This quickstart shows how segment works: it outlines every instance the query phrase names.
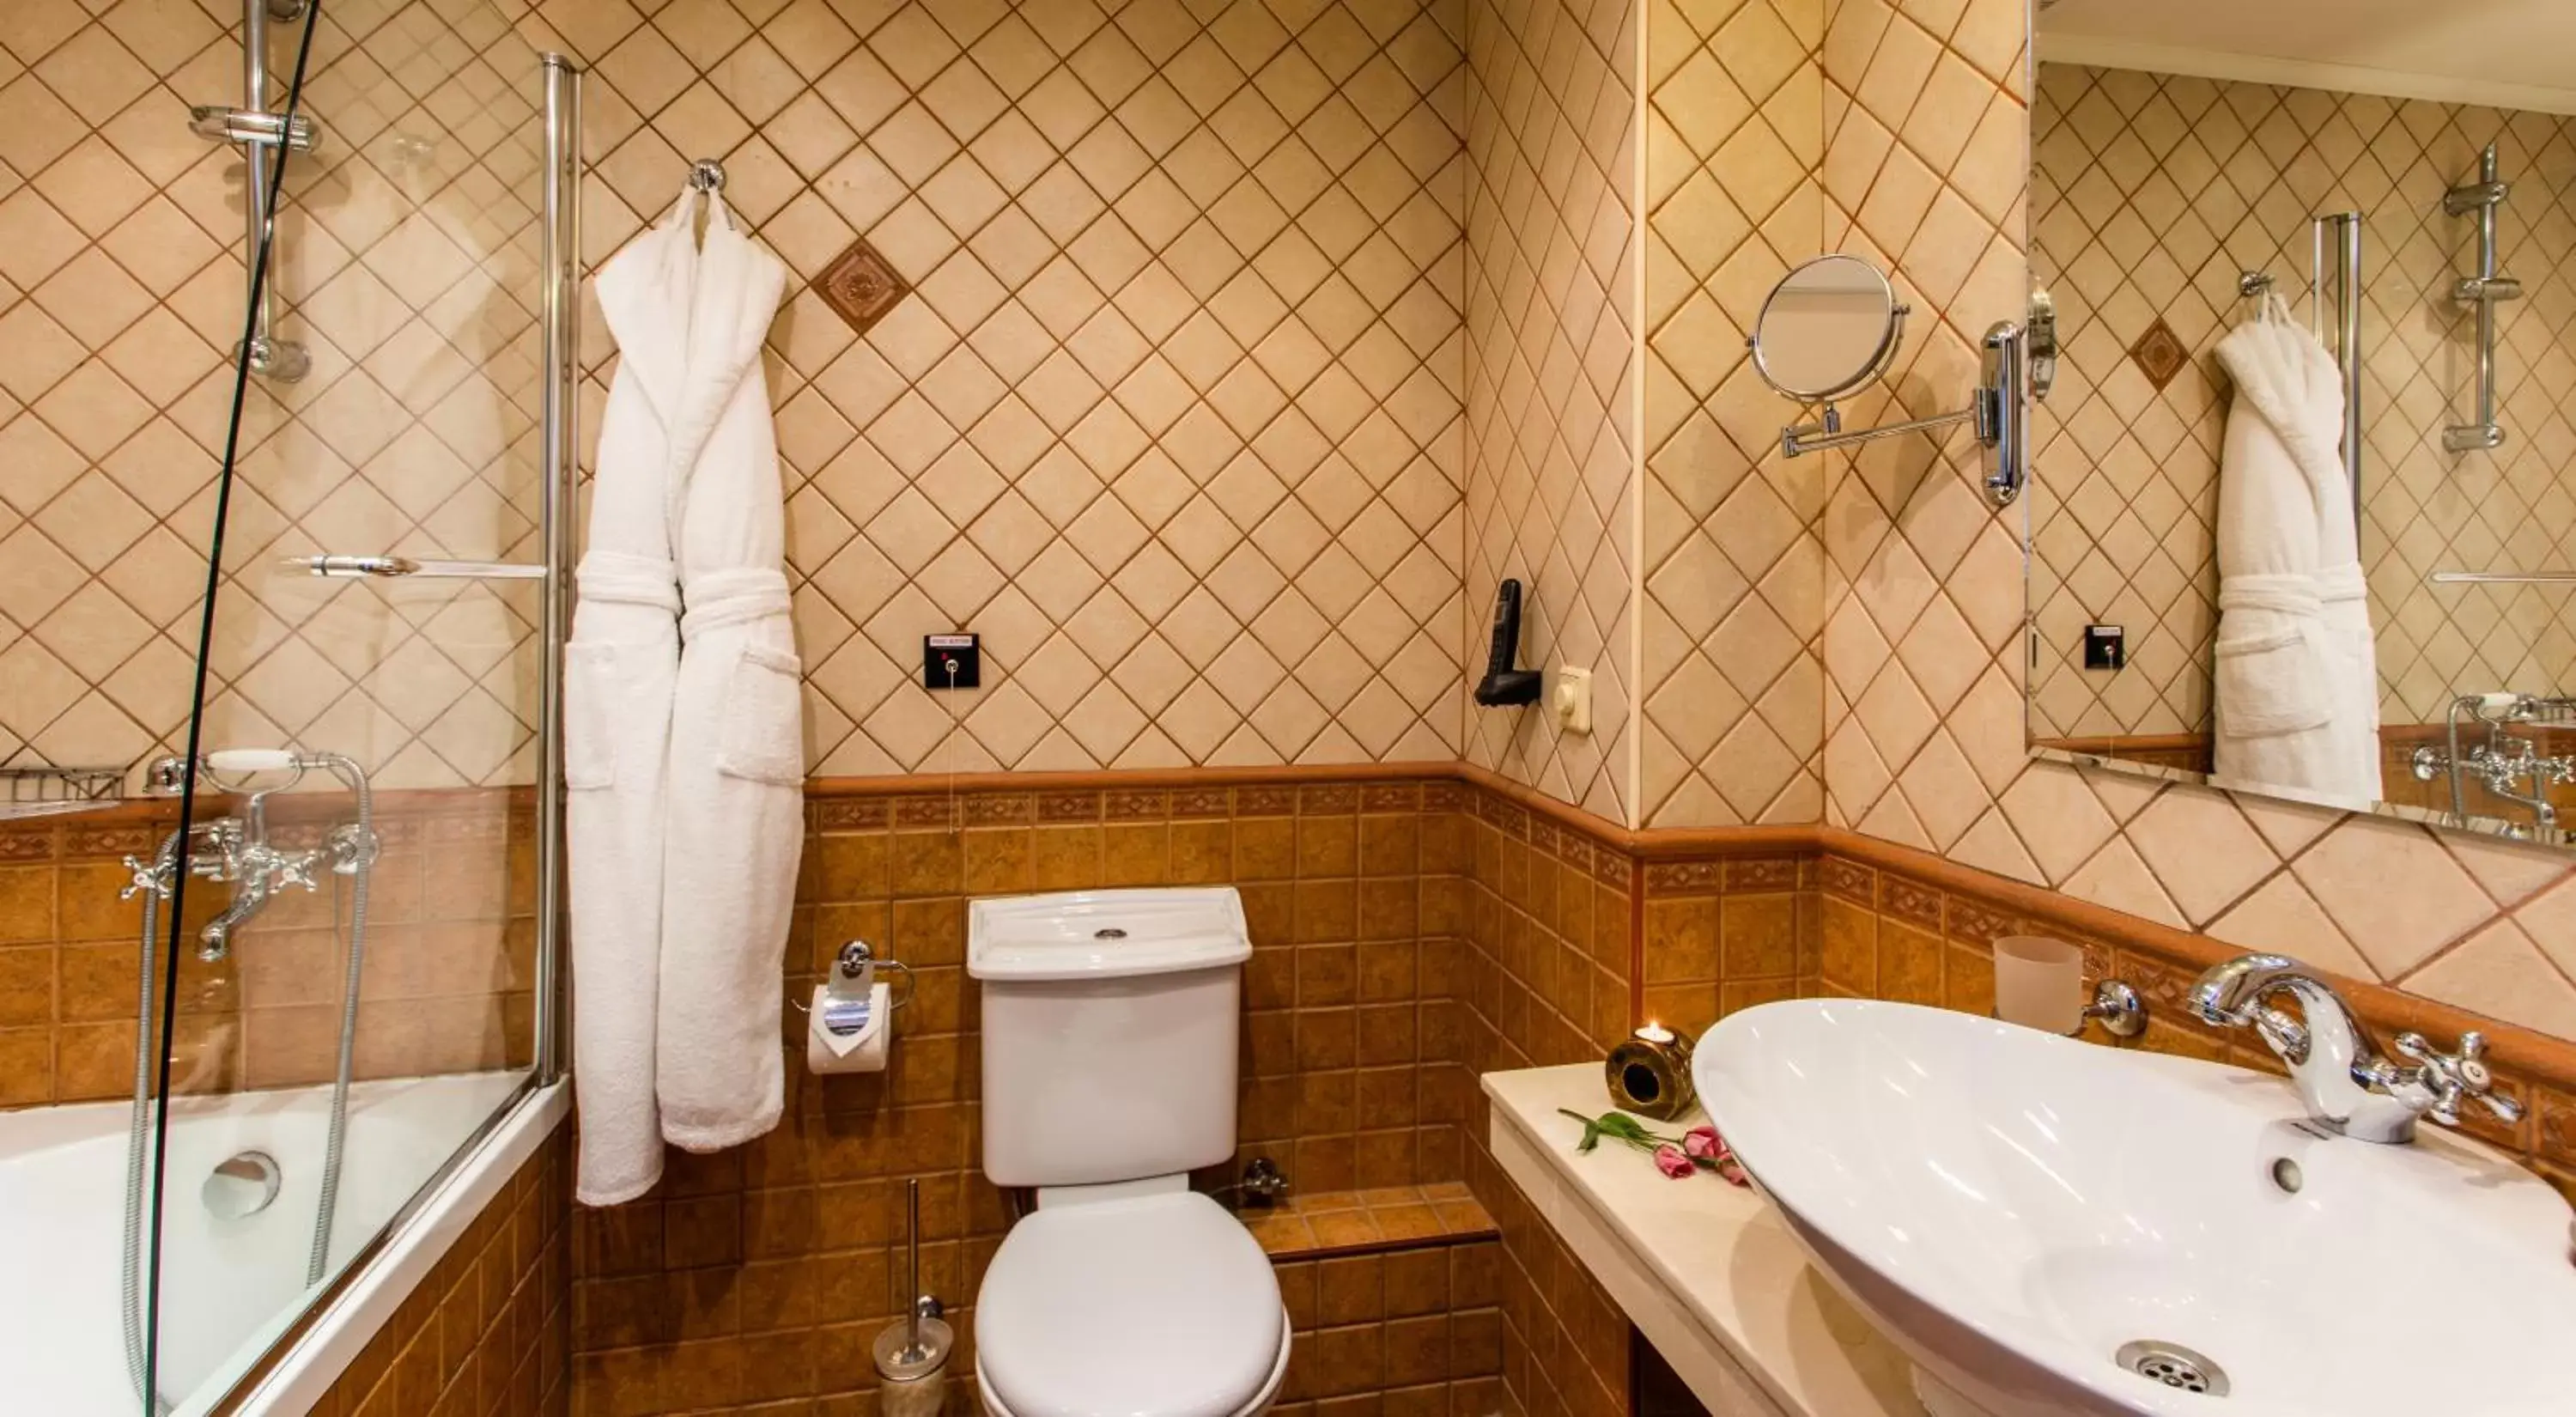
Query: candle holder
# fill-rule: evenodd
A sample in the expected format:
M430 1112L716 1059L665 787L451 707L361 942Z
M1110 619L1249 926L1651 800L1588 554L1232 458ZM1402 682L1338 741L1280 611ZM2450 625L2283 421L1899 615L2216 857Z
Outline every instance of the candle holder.
M1690 1110L1696 1099L1689 1065L1695 1041L1687 1032L1650 1022L1612 1048L1605 1064L1605 1078L1612 1104L1621 1110L1659 1120L1671 1120Z

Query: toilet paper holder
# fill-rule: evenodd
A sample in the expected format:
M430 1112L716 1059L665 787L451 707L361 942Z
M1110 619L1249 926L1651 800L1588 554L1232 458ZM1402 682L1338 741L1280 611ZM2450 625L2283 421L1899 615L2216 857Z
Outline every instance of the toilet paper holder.
M843 944L824 983L819 1007L824 1028L836 1037L846 1037L868 1026L876 972L887 969L900 975L900 984L890 985L888 1010L900 1010L909 1003L917 983L909 964L890 958L879 958L865 941L853 939ZM798 1001L799 1009L813 1010Z

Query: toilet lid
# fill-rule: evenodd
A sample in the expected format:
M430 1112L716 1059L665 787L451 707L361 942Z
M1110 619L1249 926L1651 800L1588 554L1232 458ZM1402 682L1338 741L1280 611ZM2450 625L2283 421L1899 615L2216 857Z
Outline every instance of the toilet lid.
M1264 1252L1235 1218L1203 1194L1182 1191L1040 1208L1013 1226L996 1254L975 1299L975 1336L981 1373L1015 1417L1222 1417L1247 1405L1264 1387L1280 1354L1282 1302L1276 1276Z

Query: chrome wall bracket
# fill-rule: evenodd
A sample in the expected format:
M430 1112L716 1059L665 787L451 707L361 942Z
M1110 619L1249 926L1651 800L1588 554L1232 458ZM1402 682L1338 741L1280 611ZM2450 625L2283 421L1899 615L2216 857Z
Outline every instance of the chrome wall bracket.
M282 140L291 151L310 152L316 147L316 131L309 116L300 114L290 119L278 113L216 105L200 105L190 108L190 131L209 140L255 146L274 146Z
M1828 404L1819 422L1784 429L1781 441L1783 456L1792 458L1906 434L1931 432L1969 423L1988 456L1984 488L1991 504L2001 509L2016 500L2027 481L2027 418L2026 338L2022 327L2011 321L1997 321L1983 338L1980 379L1968 408L1960 411L1850 432L1841 431L1839 413Z
M2028 391L2032 402L2045 402L2054 387L2059 367L2058 319L2054 296L2046 288L2033 288L2024 336L2026 346Z
M2140 993L2126 981L2106 978L2098 984L2092 1002L2082 1010L2081 1019L2100 1022L2105 1031L2115 1038L2129 1039L2141 1036L2148 1024L2147 1008Z

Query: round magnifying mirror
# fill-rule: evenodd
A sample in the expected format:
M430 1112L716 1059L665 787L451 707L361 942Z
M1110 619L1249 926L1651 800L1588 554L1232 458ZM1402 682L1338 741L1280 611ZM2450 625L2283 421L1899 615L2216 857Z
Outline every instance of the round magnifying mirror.
M1825 402L1856 389L1873 377L1897 344L1904 312L1887 277L1868 261L1853 255L1835 254L1814 258L1794 268L1771 292L1760 311L1750 343L1757 371L1776 391L1802 402Z

